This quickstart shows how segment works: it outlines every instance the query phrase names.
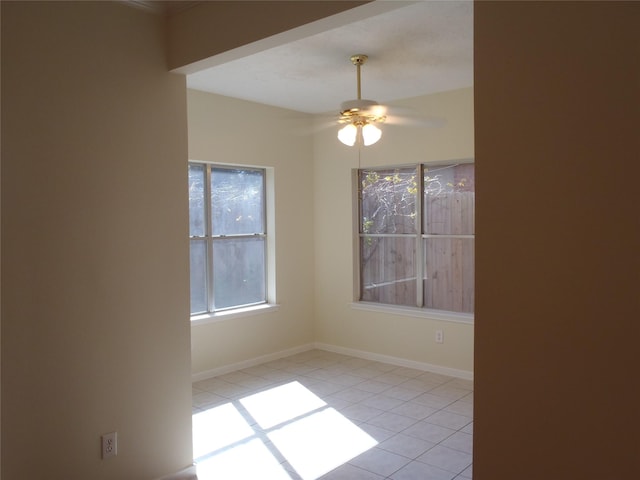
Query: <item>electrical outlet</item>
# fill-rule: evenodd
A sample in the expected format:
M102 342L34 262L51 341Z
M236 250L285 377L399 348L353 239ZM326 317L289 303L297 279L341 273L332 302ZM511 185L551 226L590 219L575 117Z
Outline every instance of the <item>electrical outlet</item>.
M444 337L443 330L436 330L435 333L435 342L440 344L444 343Z
M101 436L102 455L102 459L106 459L117 455L117 432L111 432L105 434Z

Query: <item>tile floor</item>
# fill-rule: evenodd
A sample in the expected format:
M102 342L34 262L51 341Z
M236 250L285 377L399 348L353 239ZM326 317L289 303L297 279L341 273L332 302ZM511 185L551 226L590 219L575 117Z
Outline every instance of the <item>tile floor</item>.
M473 393L472 382L418 370L317 350L310 351L198 382L193 384L194 453L199 480L383 480L463 480L472 478Z

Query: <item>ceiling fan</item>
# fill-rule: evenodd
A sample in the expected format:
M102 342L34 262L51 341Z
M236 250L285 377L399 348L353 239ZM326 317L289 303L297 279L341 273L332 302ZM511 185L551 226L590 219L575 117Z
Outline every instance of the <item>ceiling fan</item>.
M374 144L381 138L382 132L375 124L383 123L386 119L386 108L375 101L361 98L361 66L367 61L368 56L364 54L355 54L350 57L351 62L357 67L357 99L346 101L342 103L338 123L346 125L338 131L338 138L344 145L353 146L357 142L367 146Z
M382 137L382 130L378 127L383 123L390 125L400 125L433 128L442 127L446 122L443 118L416 116L414 112L396 108L391 113L389 107L380 104L374 100L362 99L361 94L361 67L368 59L367 54L355 54L350 57L351 62L357 67L357 99L342 102L338 120L339 124L344 125L338 132L338 139L345 145L352 146L357 144L367 146L375 144Z

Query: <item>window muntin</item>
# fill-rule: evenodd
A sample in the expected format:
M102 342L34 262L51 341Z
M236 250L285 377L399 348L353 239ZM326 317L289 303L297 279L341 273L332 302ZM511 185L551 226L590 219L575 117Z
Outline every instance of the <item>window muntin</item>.
M203 237L206 235L205 208L205 200L206 166L203 164L197 164L189 163L189 216L190 220L189 227L190 237L197 236Z
M415 168L398 168L394 169L366 170L361 172L361 233L372 234L416 234L416 195L417 189Z
M424 182L423 195L424 234L435 234L450 235L461 234L474 235L474 217L475 181L473 164L459 164L445 166L423 167Z
M219 167L211 167L211 216L212 234L216 236L243 235L261 233L265 232L264 221L264 174L263 170Z
M206 239L200 239L192 238L190 242L190 272L191 314L208 312L208 299L207 290L208 282L207 277L208 273L207 264L207 243Z
M460 163L440 166L420 165L409 167L364 169L359 171L359 215L360 301L417 307L463 313L472 313L474 304L474 234L475 184L473 163Z
M442 236L425 238L423 244L424 271L423 276L423 307L433 309L464 313L473 313L474 303L474 238L455 238Z
M416 243L414 236L387 236L365 235L361 237L361 251L362 267L361 271L362 285L361 300L380 303L409 306L417 306L416 290L417 280L415 268L416 262Z
M189 162L190 241L191 245L191 315L201 314L265 303L267 298L266 277L266 230L265 173L263 169L220 166L202 163Z
M266 298L265 283L265 238L258 236L254 238L239 237L219 239L213 242L213 281L215 305L216 309L222 309L253 304L264 303Z

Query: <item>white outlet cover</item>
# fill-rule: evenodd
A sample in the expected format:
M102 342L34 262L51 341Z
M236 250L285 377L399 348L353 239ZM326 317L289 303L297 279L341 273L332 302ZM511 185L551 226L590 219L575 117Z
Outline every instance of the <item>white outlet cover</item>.
M106 459L117 455L117 432L111 432L105 434L101 436L102 459Z

